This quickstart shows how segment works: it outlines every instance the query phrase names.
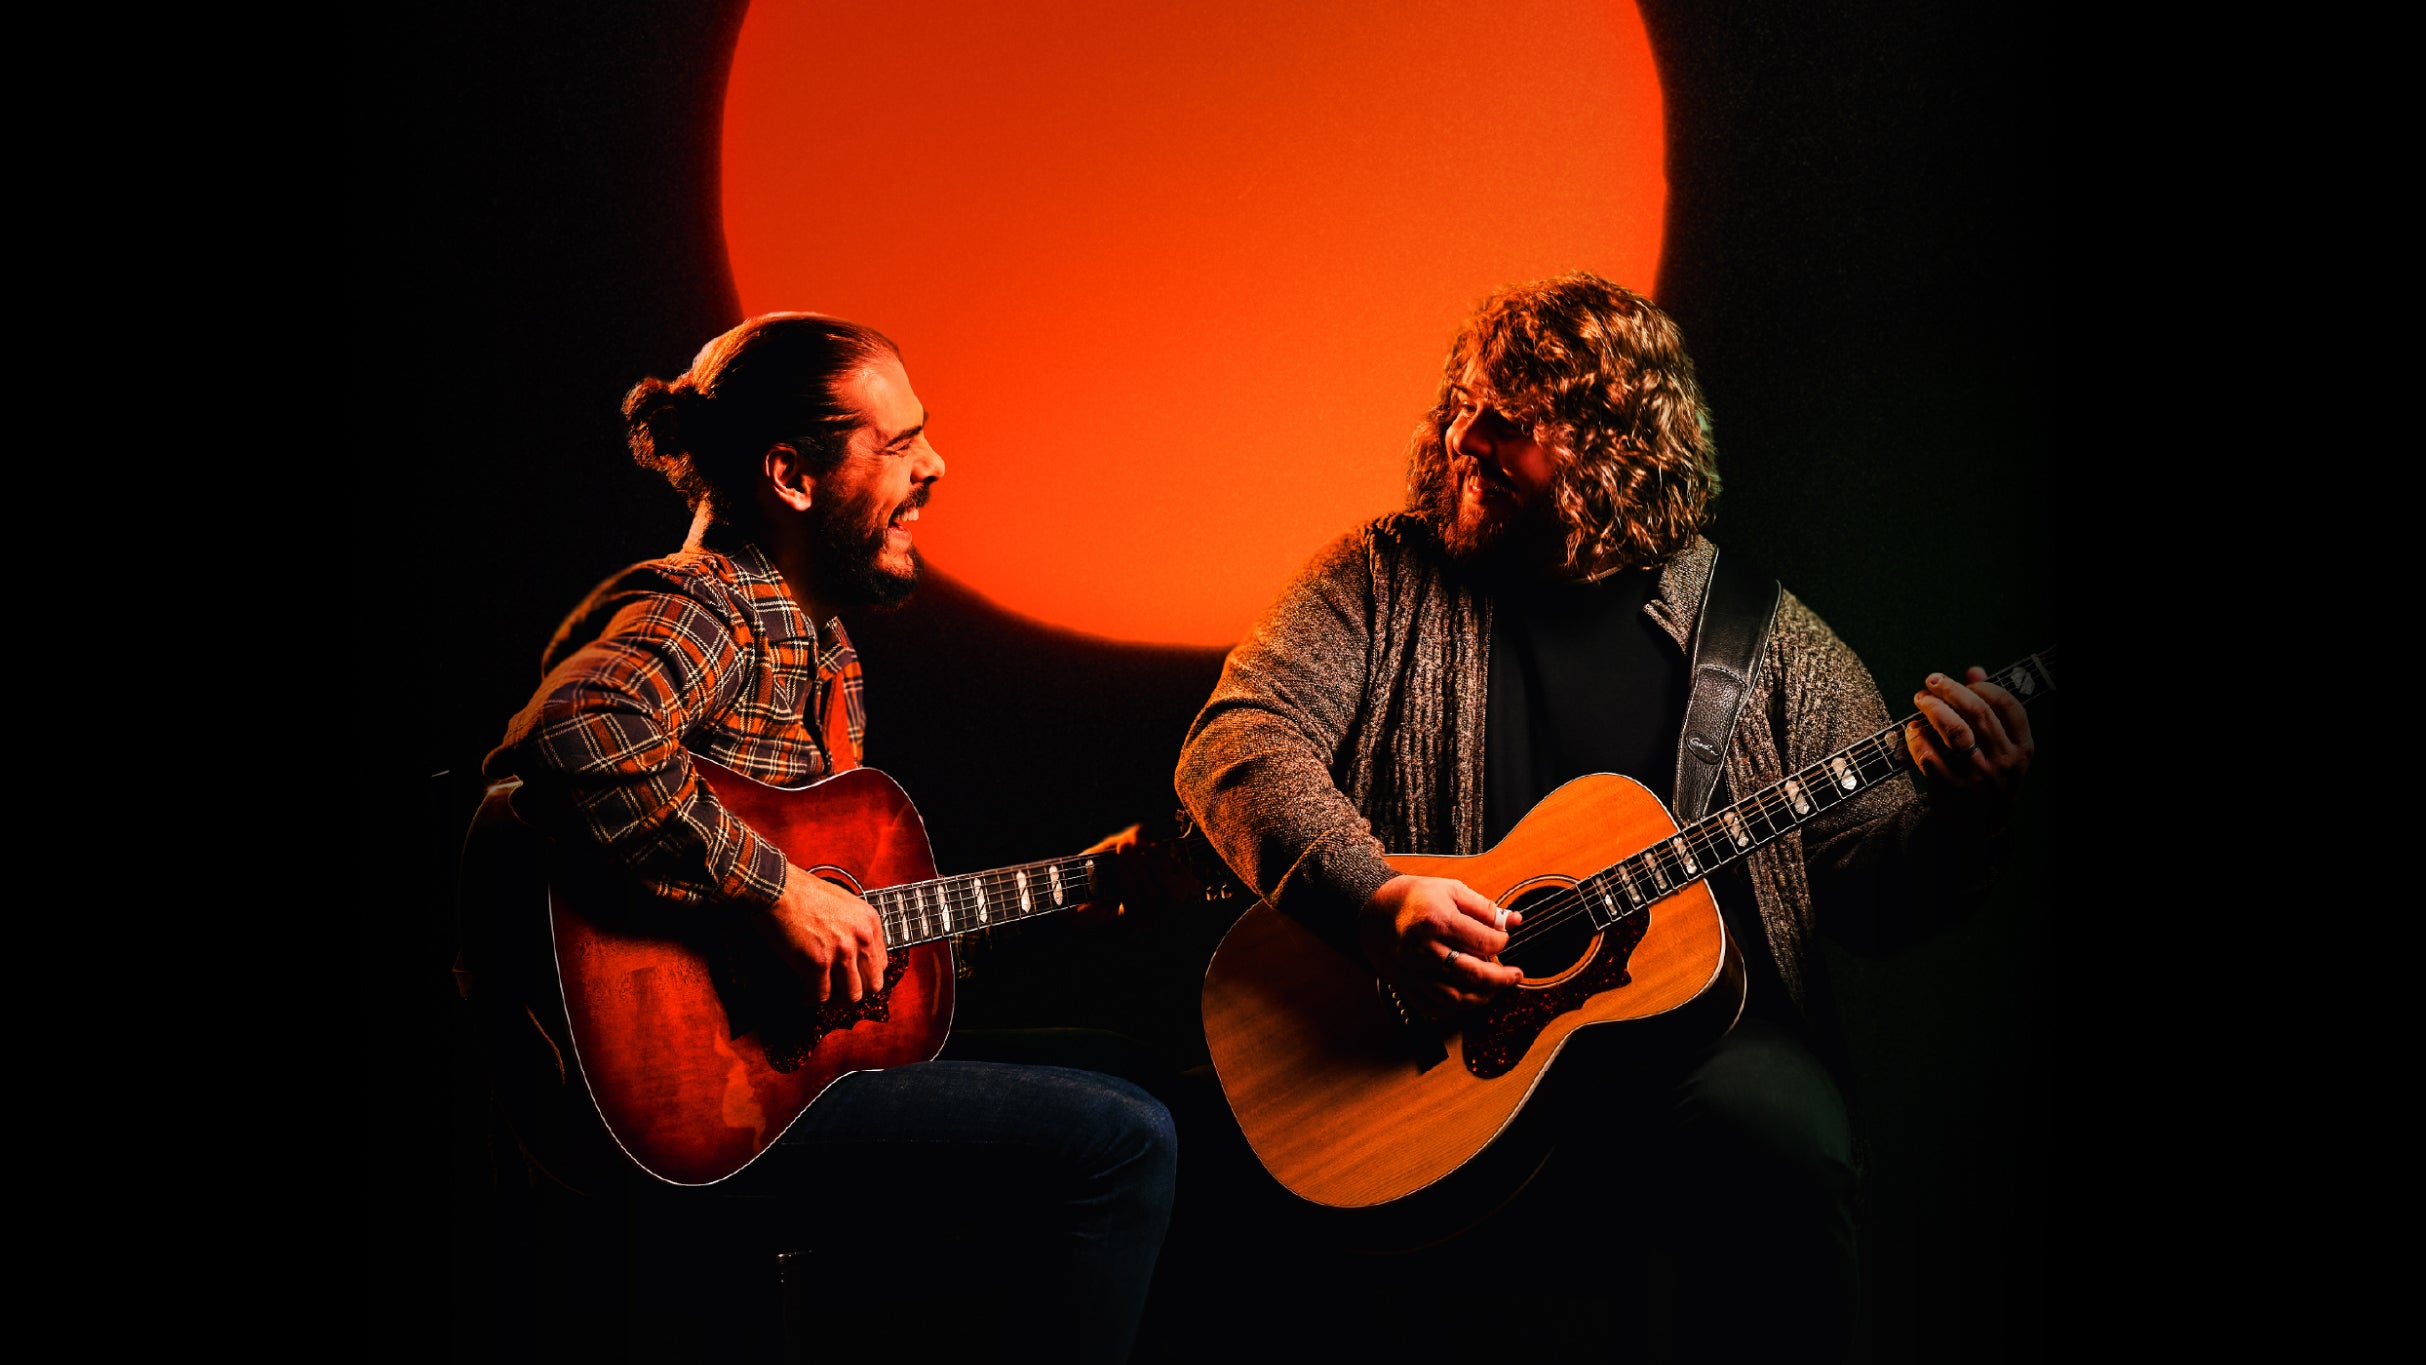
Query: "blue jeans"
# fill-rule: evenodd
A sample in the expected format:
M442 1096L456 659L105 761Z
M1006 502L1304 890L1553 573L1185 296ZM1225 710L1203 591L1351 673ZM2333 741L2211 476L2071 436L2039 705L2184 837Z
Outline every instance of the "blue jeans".
M967 1351L1081 1361L1124 1361L1135 1337L1172 1206L1178 1148L1171 1118L1161 1103L1126 1081L1092 1071L979 1061L937 1061L848 1076L831 1087L775 1146L720 1192L752 1204L768 1238L811 1251L812 1303L807 1346L818 1355L871 1346L906 1347L921 1356Z

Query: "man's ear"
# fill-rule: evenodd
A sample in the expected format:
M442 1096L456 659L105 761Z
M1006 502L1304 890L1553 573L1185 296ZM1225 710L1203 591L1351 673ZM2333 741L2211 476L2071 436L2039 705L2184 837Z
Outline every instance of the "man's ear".
M807 463L797 448L785 443L770 446L765 455L763 467L773 495L785 506L796 512L807 512L813 504L816 479L807 471Z

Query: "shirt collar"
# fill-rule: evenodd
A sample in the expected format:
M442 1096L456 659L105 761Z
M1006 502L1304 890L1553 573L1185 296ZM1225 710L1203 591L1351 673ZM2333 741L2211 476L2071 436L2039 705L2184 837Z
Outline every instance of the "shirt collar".
M1691 633L1716 553L1715 545L1697 533L1688 545L1667 560L1661 568L1658 583L1650 600L1645 603L1644 613L1675 639L1680 648L1689 652Z
M754 542L744 543L730 554L738 581L760 607L765 637L771 641L808 641L814 649L817 673L821 676L839 670L856 656L840 616L830 618L821 629L815 629L788 590L786 583L770 556Z

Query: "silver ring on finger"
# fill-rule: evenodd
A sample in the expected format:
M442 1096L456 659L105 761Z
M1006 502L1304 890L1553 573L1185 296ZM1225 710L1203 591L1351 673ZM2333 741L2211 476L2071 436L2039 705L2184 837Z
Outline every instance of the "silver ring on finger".
M1450 948L1444 960L1444 968L1452 967L1458 958L1462 955L1461 950Z

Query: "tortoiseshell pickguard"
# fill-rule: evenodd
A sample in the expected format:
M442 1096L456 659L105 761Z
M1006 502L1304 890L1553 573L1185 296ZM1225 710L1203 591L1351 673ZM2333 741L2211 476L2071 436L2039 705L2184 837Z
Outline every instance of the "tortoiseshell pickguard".
M856 1001L834 1001L811 1010L787 1011L769 1023L762 1033L768 1064L779 1073L794 1072L806 1063L822 1036L847 1029L864 1020L889 1021L892 990L907 968L908 953L899 951L890 955L882 987Z
M1584 969L1552 987L1501 991L1481 1019L1464 1030L1463 1059L1468 1070L1478 1078L1491 1079L1511 1071L1555 1016L1577 1009L1593 995L1631 983L1628 962L1647 929L1641 915L1629 915L1602 932L1600 946Z

